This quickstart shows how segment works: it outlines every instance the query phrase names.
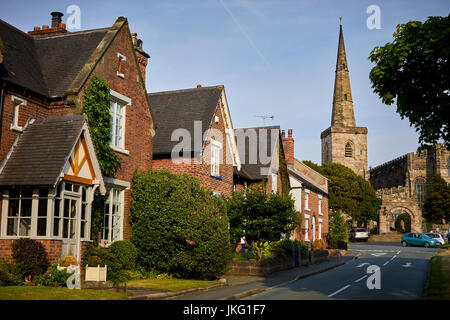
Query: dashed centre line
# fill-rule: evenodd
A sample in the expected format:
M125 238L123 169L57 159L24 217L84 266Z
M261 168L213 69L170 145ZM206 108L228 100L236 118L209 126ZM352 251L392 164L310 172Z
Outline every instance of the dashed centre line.
M327 296L330 297L331 297L344 290L348 288L349 287L351 286L349 285L348 285L344 287L329 295Z

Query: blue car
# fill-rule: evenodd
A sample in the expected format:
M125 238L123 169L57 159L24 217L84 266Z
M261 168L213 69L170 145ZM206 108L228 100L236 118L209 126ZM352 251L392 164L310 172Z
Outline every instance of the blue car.
M437 240L431 238L424 234L420 233L415 233L409 232L411 233L405 233L402 238L401 241L403 247L410 246L422 246L427 248L430 247L439 247L441 243Z

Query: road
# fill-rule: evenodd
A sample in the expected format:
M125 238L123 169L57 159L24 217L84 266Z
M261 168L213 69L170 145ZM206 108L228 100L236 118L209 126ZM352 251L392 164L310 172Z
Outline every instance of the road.
M347 299L360 299L364 300L383 299L422 299L428 275L430 258L442 249L415 247L403 247L396 243L358 243L350 245L350 249L358 250L364 253L360 258L335 269L319 274L249 297L245 300L298 300ZM376 277L379 273L379 288L369 289L367 283L373 286L377 284ZM379 266L379 272L372 273L368 266Z

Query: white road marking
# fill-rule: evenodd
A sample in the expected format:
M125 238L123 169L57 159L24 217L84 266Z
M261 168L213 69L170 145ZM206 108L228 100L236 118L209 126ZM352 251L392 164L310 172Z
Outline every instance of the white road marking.
M402 267L408 268L412 266L412 263L411 262L407 262L404 266L403 264Z
M397 253L397 255L400 254L401 251L399 250Z
M392 260L398 256L396 255L395 255L389 260Z
M349 285L346 286L333 293L327 296L330 297L331 297L344 290L348 288L349 287L351 286Z
M366 262L365 263L361 263L355 267L360 268L366 265L370 265L370 264Z
M368 276L366 275L364 275L364 276L354 281L354 282L358 282L362 280Z
M390 261L386 261L382 266L383 266L387 265Z
M386 255L386 252L381 252L379 253L371 253L371 255L378 257L385 255Z

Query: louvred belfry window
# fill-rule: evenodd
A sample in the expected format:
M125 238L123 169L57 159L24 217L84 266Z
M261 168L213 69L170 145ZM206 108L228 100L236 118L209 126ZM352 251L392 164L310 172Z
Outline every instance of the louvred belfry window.
M351 159L353 152L352 145L349 143L348 142L345 146L345 157L350 157Z

